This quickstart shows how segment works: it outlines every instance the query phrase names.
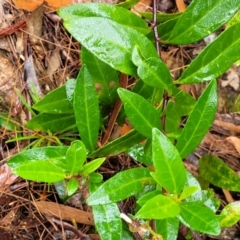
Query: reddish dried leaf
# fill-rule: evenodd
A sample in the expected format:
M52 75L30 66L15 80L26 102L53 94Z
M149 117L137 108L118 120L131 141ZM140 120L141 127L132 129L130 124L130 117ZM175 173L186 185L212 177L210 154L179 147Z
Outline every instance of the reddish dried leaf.
M43 0L13 0L14 4L19 8L29 11L33 11L45 1ZM57 0L59 1L53 0L46 0L47 3L51 11L52 10L56 10L62 7L69 5L75 1L71 0Z

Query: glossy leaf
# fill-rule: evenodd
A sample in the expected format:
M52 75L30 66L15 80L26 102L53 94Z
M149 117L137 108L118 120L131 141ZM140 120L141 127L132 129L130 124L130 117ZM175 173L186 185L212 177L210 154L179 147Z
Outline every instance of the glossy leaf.
M99 234L102 240L107 240L111 239L118 240L122 240L122 223L120 217L120 212L116 203L111 203L107 204L99 205L92 206L92 208L94 219L95 224Z
M41 113L29 121L28 121L26 125L27 128L35 131L48 132L48 131L53 132L61 132L68 128L72 126L74 129L76 123L74 115L64 114L53 114L45 113Z
M103 178L102 174L93 172L88 175L88 176L91 183L100 183L103 179Z
M124 135L109 143L102 147L91 153L88 157L92 158L96 157L100 157L109 155L113 155L117 154L126 150L130 147L144 140L146 138L143 136L135 130L131 130L131 131Z
M65 20L63 21L72 21L73 19L80 18L90 18L88 17L102 18L109 19L127 27L133 28L144 34L147 34L150 30L146 22L135 14L121 7L114 5L99 3L94 3L76 4L63 8L58 11L59 16Z
M200 176L207 180L209 182L218 187L233 191L235 191L239 192L240 190L240 180L239 176L220 159L212 155L207 155L200 159L199 167L200 175Z
M177 18L179 18L180 17L182 13L181 12L171 13L166 13L158 12L156 18L157 16L157 22L159 23L163 22ZM139 12L140 15L149 20L152 20L153 18L153 16L151 12Z
M77 190L79 185L77 180L73 178L71 179L70 179L67 185L68 196L70 196L74 194Z
M120 212L117 204L115 203L111 203L107 204L99 205L92 206L93 215L94 219L94 222L98 232L101 237L101 239L106 240L112 239L113 240L122 240L122 222L120 216ZM89 189L91 194L95 191L100 184L96 184L90 183L89 185Z
M64 179L66 175L63 169L51 163L47 160L42 160L41 163L40 163L36 161L31 161L27 163L25 163L21 165L17 168L12 169L12 172L17 175L27 180L37 181L44 182L50 182L48 183L56 182L60 181Z
M184 200L187 202L200 202L201 200L201 203L203 198L202 196L202 192L201 187L199 183L195 177L189 172L187 170L186 174L187 172L187 180L185 184L185 188L190 187L195 187L199 189L193 193Z
M220 206L221 203L219 199L217 198L215 198L215 193L213 189L209 189L207 190L203 190L202 193L202 197L203 197L202 201L204 204L206 206L214 212L216 212Z
M155 174L162 187L171 193L178 194L182 191L187 178L186 173L181 157L176 149L167 137L157 129L153 129L152 134L152 152L153 164L155 168L156 174Z
M153 191L152 191L143 195L142 197L137 200L137 204L141 206L142 207L147 202L154 197L160 194L161 192L157 190Z
M177 112L178 116L185 116L190 114L196 102L194 98L189 94L182 90L177 88L178 87L173 87L173 92L171 101L173 101L175 108Z
M46 147L44 148L40 148L30 149L22 152L16 155L10 159L7 163L11 167L13 172L18 175L26 179L35 181L50 182L56 182L61 180L65 177L64 168L65 155L68 147Z
M87 203L92 206L92 205L107 204L113 202L117 202L125 199L138 193L142 191L146 185L152 184L152 178L150 175L150 170L146 168L134 168L132 169L117 173L117 174L105 182L87 199Z
M77 126L81 137L81 139L85 146L89 151L93 151L96 148L98 136L100 116L99 109L98 100L96 90L92 79L86 67L83 66L77 79L74 95L74 109Z
M126 150L125 153L126 153L135 160L141 163L143 163L147 165L152 165L152 161L151 157L147 156L144 151L144 146L141 144L136 144L136 145Z
M112 68L107 64L103 62L85 48L82 48L81 53L81 57L83 62L86 66L93 80L98 93L99 99L104 102L104 103L109 105L113 104L117 97L117 89L119 86L119 78L116 70Z
M160 194L152 198L144 204L142 208L139 210L135 216L136 218L151 219L163 219L167 218L176 217L180 212L180 208L177 202L176 202L169 196L165 196Z
M51 146L49 147L45 147L30 149L19 153L14 156L7 162L9 166L13 168L17 168L27 163L36 161L40 164L42 160L43 161L48 160L48 161L54 163L52 164L57 164L57 162L63 162L65 161L65 157L68 147L62 146Z
M78 172L83 165L86 159L86 155L87 155L85 146L84 145L81 141L77 140L71 143L71 145L67 151L66 156L66 163L67 169L70 173L70 175L72 175L78 173Z
M100 158L98 159L92 160L92 161L86 164L80 169L79 174L87 175L93 172L99 168L105 160L105 158Z
M140 0L128 0L121 2L116 5L123 8L129 9L138 3Z
M195 42L207 36L216 30L225 23L239 10L240 6L240 1L238 0L234 1L230 0L220 0L218 1L193 1L177 20L176 24L172 25L172 23L166 22L160 25L158 30L162 40L167 43L176 44L187 44ZM170 33L166 36L164 35L169 29L169 24L173 27Z
M176 83L180 84L191 83L197 83L209 81L213 79L218 77L224 73L230 68L233 63L240 59L240 40L239 35L240 27L240 23L238 23L226 30L216 39L205 48L192 62L189 66L183 73L179 79Z
M179 198L179 202L180 201L187 198L188 197L192 195L199 189L198 186L187 186L189 187L185 187L182 192Z
M176 218L169 218L165 219L160 219L156 221L155 220L156 232L162 236L164 240L176 240L178 235L179 225L179 220Z
M65 85L66 93L67 98L71 105L73 105L73 100L74 94L76 83L76 79L69 79L66 83Z
M139 77L147 84L154 87L159 88L163 88L169 92L169 94L172 94L173 83L171 75L169 70L163 62L158 58L154 58L154 57L146 59L146 60L141 57L141 55L140 50L136 47L135 47L133 52L132 59L134 63L134 64L138 66L137 72Z
M136 68L131 60L131 54L135 45L139 46L144 57L145 58L154 57L158 57L157 53L153 44L149 39L142 34L136 30L122 25L118 23L106 18L94 17L86 17L82 18L78 18L70 19L64 22L64 26L72 35L72 36L97 57L101 60L109 65L113 68L127 74L132 75L136 75Z
M183 129L177 143L176 148L178 149L181 156L183 158L187 156L192 152L193 152L198 145L202 140L205 135L209 129L214 119L215 114L217 109L218 101L217 93L216 88L216 80L212 80L199 98Z
M219 235L221 231L219 223L217 218L215 214L208 208L204 206L203 207L201 203L193 202L194 203L188 202L182 202L184 203L180 203L180 206L181 210L179 218L182 223L194 230L204 233L214 235Z
M220 225L222 227L227 228L225 227L230 227L236 224L240 219L240 201L237 201L230 203L226 206L223 209L219 216L221 218Z
M130 122L138 132L145 136L149 138L151 138L151 132L153 127L160 129L161 127L160 117L158 112L157 111L147 100L136 94L122 88L118 88L118 93L123 103L126 114Z
M69 101L66 94L66 90L65 86L62 86L50 92L42 99L36 103L33 107L36 110L40 112L49 113L66 114L73 113L73 109L72 106Z

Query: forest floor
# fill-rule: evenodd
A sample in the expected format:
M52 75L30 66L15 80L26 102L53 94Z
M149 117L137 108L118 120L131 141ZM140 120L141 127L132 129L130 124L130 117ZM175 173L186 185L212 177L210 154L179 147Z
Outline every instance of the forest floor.
M29 140L7 143L6 141L16 137L19 132L22 136L35 135L41 135L41 132L33 132L23 126L32 116L19 98L16 89L20 92L28 104L31 105L30 88L26 80L30 78L36 79L35 86L42 96L48 92L64 84L68 79L76 77L81 65L79 58L80 46L65 30L60 19L54 11L45 11L43 7L39 8L32 12L28 12L18 7L9 0L0 0L0 111L13 119L20 130L3 128L4 125L0 117L1 130L0 141L0 240L23 239L100 239L95 231L90 208L81 203L80 199L87 189L75 195L63 205L60 201L53 186L42 183L26 181L12 174L6 163L9 158L20 151L29 144ZM212 153L222 159L236 172L240 175L240 119L237 113L239 111L238 100L240 89L240 69L234 66L218 80L219 98L219 106L213 126L195 152L186 158L185 165L196 177L198 173L198 159L207 153ZM205 40L191 45L162 47L162 58L170 69L173 76L176 80L187 64L198 55L206 45ZM120 154L109 158L99 170L106 179L123 169L127 169L137 163L124 154ZM205 235L195 234L195 239L240 239L240 229L238 224L231 228L224 230L220 236L215 238ZM221 201L222 206L240 199L240 194L214 187L216 195ZM198 85L187 85L182 88L196 98L200 95L204 86ZM159 11L173 11L178 8L170 1L163 1L165 5L159 4ZM83 210L90 215L90 222L84 225L78 215L77 209ZM131 199L124 202L123 207L126 212L131 212L134 207L134 201ZM185 239L186 229L181 227L179 234L179 239ZM38 204L39 201L47 203L44 205ZM152 9L147 4L146 8ZM137 240L139 236L134 235Z

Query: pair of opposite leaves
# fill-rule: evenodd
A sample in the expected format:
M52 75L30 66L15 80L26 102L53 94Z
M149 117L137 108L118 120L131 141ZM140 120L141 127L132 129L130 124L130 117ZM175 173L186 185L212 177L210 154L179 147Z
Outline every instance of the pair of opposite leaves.
M13 0L14 4L19 8L22 9L29 11L33 11L38 7L45 1L43 0ZM48 6L48 10L53 11L65 6L69 5L76 2L75 0L45 0Z

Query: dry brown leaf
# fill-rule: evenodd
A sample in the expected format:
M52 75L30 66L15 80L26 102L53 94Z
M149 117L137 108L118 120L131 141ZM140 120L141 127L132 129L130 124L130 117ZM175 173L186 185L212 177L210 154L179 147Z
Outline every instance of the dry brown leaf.
M232 196L228 190L222 189L223 192L228 203L234 202L234 200Z
M53 76L54 72L58 69L60 65L60 61L59 50L56 50L49 59L47 73L52 82L53 82Z
M45 1L43 0L13 0L14 3L18 8L23 9L29 11L33 11L38 7ZM46 0L47 3L49 7L48 11L49 10L56 10L62 7L72 4L75 1L71 0L57 0L59 1L53 0Z
M176 0L176 4L179 12L184 12L186 8L185 4L183 0Z
M2 189L7 186L12 184L13 182L17 177L16 175L12 174L11 169L7 164L3 164L2 166L1 164L0 171L0 188Z
M214 123L213 124L223 128L226 130L233 132L239 133L240 131L240 126L236 126L235 124L229 122L225 122L220 120L214 120Z
M45 4L42 4L34 10L31 14L27 23L27 30L29 34L29 38L32 43L35 43L40 40L38 40L42 35L42 22L43 16L45 9Z
M73 219L78 223L80 223L88 225L94 225L93 217L91 213L87 212L74 208L56 203L52 202L40 201L36 202L33 202L33 203L39 211L40 213L59 218L63 220L70 221L74 220Z
M240 86L239 81L240 81L238 73L234 67L233 67L229 69L226 74L227 74L227 79L226 81L222 81L221 84L222 87L225 87L229 85L236 91L239 89L239 84Z
M227 137L226 140L232 144L233 144L238 153L240 154L240 139L234 136L229 136L231 137Z
M15 115L19 112L18 111L20 104L21 106L20 101L14 89L18 87L19 83L18 81L16 68L8 58L6 55L1 53L1 50L0 52L0 111L3 112L8 112L8 108L11 106L13 110L11 114Z

